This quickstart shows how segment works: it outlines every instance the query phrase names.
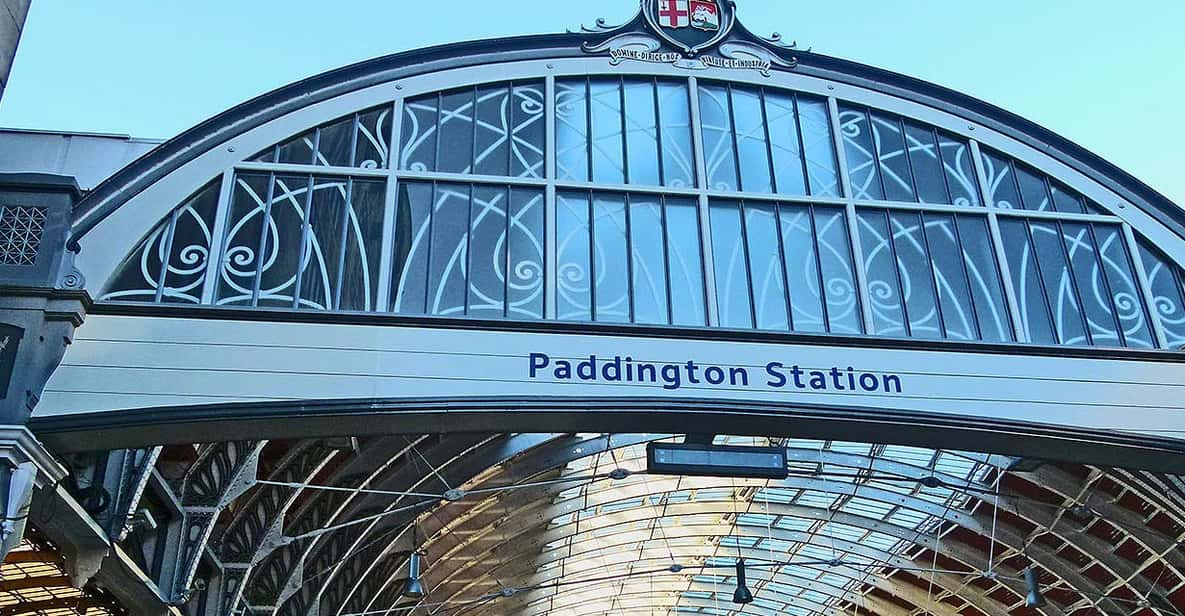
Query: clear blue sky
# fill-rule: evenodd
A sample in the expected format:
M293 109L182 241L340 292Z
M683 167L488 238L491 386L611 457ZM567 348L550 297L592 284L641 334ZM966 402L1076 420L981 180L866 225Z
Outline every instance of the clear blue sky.
M368 58L417 47L466 39L562 31L602 16L616 23L633 16L637 1L477 0L35 0L0 111L0 126L125 133L140 137L167 137L244 100L303 77ZM757 33L779 32L819 52L867 63L932 81L992 102L1037 122L1108 158L1184 206L1185 200L1185 0L738 0L740 19Z

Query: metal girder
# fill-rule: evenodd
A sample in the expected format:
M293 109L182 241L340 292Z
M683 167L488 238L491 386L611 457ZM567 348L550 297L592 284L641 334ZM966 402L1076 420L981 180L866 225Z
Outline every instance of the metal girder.
M449 562L463 563L480 537L496 530L503 520L512 516L512 511L523 514L529 506L541 506L552 497L575 483L525 487L498 493L480 500L466 501L470 507L444 507L419 520L424 536L435 538L426 548L429 573L441 571ZM626 435L608 435L588 436L562 435L535 447L486 474L467 488L479 489L528 483L543 478L548 478L572 461L606 451L611 448L653 440L654 436ZM381 589L359 606L358 612L374 610L376 603L395 582L393 576L376 587Z
M494 441L455 463L447 470L452 479L450 485L468 487L473 480L494 467L502 465L532 449L544 445L552 436L524 434L507 436ZM343 583L349 586L340 590L332 604L338 606L336 613L340 613L348 607L349 601L372 574L382 579L381 584L392 577L402 567L396 567L391 570L376 567L382 560L391 558L399 541L393 540L379 545L378 558L364 562L364 567L353 576L346 576ZM436 519L438 510L451 509L463 511L468 508L438 506L426 519ZM381 526L389 526L384 522L379 522L373 533L380 536L384 533ZM402 529L397 537L410 541L411 537L405 537L406 531ZM429 529L417 532L427 538ZM354 561L362 561L357 556Z
M279 523L302 491L280 486L262 485L255 488L237 509L218 545L218 553L223 565L220 588L213 599L216 603L215 612L219 614L232 612L241 598L245 582L251 574L268 533ZM300 441L280 462L267 480L303 482L312 480L320 470L341 452L326 446L323 440Z
M111 490L111 506L106 514L105 529L113 541L121 541L126 538L130 528L128 524L136 510L163 447L140 448L142 449L121 450L108 454L108 469L115 463L117 467L115 480Z
M433 601L452 601L491 590L494 579L509 583L521 576L544 580L531 567L568 560L568 576L580 574L570 562L578 559L596 563L593 557L629 546L635 568L670 560L654 522L662 517L721 516L716 525L698 523L677 531L663 525L666 540L728 536L768 536L764 528L738 526L728 516L746 512L811 519L876 531L934 551L974 569L983 567L989 557L982 549L949 537L942 539L891 523L844 512L794 504L762 503L760 499L665 503L584 517L578 529L572 521L547 528L553 519L584 509L687 490L731 489L749 493L766 483L741 480L725 485L719 481L635 475L625 480L591 482L580 497L555 502L555 497L580 483L533 486L437 506L415 522L429 556L425 581L432 589ZM394 605L413 517L393 516L346 533L332 546L319 537L300 550L300 566L316 553L344 554L316 579L316 588L302 583L287 595L300 601L268 610L281 615L323 613L331 604L336 614L378 610ZM369 486L402 491L432 479L446 467L466 469L447 483L470 490L560 477L562 469L572 460L658 437L638 435L612 442L604 436L587 439L536 435L533 443L500 461L481 444L444 461L437 460L405 485L380 472L371 472L367 483L347 482L347 487ZM1005 549L997 559L1022 552L1071 587L1091 593L1098 585L1053 550L1031 542L1025 531L1003 524L984 509L968 511L871 485L800 476L776 485L869 499L922 512L989 539L993 535ZM970 497L1011 512L1017 510L1028 521L1088 553L1117 577L1134 576L1134 591L1148 583L1135 575L1142 567L1116 557L1101 538L1083 537L1082 528L1065 527L1068 522L1037 507L1016 506L1014 497L975 492ZM1012 607L998 602L969 577L938 573L933 596L897 577L861 576L856 572L844 576L921 607L951 594L993 616L1003 616ZM936 476L957 492L968 480L881 457L822 450L790 449L791 460L921 479ZM393 498L376 495L352 495L336 500L328 517L322 514L309 530L360 518ZM642 521L647 525L624 530L597 549L577 543L576 552L564 553L570 540ZM844 601L877 599L800 577L792 582ZM1017 571L995 564L996 582L1021 598L1026 591ZM829 547L831 538L775 529L773 539ZM489 614L521 603L530 592L465 610ZM1167 548L1174 540L1145 528L1143 539ZM925 568L929 564L882 552L898 560L892 566ZM1103 599L1098 606L1110 615L1126 613L1117 603ZM713 554L701 548L677 548L674 552L689 557ZM301 511L333 499L315 493ZM640 458L623 454L613 462L628 466ZM1061 475L1059 488L1074 491L1074 482ZM1089 504L1096 509L1104 505L1132 512L1096 498ZM1057 607L1049 604L1041 614L1064 616ZM633 585L618 581L604 586L622 591ZM759 575L749 576L756 586L768 582ZM990 464L1002 461L985 455L979 462ZM547 550L541 546L556 541L563 545ZM839 605L826 608L837 614L846 612ZM977 490L992 489L982 484L970 484ZM312 583L301 573L290 576ZM339 486L340 472L330 483ZM881 600L885 609L896 604ZM756 559L764 550L751 550Z
M418 516L421 511L407 511L385 520L377 519L343 528L302 541L305 545L300 558L302 577L289 576L289 583L279 598L275 614L304 615L316 604L325 587L347 559L351 558L372 532L381 532L384 528L400 530ZM487 435L459 435L439 440L438 444L423 451L413 448L408 461L373 487L386 490L441 491L462 483L471 477L448 477L452 472L451 466L461 464L466 455L500 437ZM355 513L376 514L390 511L416 500L369 494L360 494L340 507L332 522L339 523L349 522ZM319 587L312 587L307 582L315 578Z
M181 487L182 523L181 541L177 553L177 564L170 584L166 589L175 604L185 603L190 598L190 586L215 523L224 508L251 487L257 473L259 455L267 441L232 441L206 445L185 476Z

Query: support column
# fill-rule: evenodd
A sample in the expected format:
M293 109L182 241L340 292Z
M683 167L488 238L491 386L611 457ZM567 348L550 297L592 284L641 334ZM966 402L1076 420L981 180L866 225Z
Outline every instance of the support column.
M43 174L0 174L0 495L3 517L0 521L0 559L21 540L35 488L54 493L67 473L25 427L48 379L61 360L90 303L81 275L73 267L74 253L66 248L72 209L80 195L73 178Z

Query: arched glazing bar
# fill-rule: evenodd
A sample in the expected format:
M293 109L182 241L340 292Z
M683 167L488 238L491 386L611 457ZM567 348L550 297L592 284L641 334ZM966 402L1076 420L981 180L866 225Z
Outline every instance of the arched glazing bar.
M416 94L341 117L277 141L186 199L141 241L105 285L102 300L496 319L573 321L1055 345L1157 348L1185 347L1185 280L1181 268L1123 220L1064 182L964 135L861 103L776 87L689 78L594 75L494 82Z

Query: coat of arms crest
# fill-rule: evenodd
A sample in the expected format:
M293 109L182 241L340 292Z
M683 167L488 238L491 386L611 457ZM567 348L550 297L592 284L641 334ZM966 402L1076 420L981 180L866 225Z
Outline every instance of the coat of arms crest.
M727 35L734 22L734 6L732 0L643 0L644 16L653 29L669 43L682 50L684 54L691 56L722 41Z

